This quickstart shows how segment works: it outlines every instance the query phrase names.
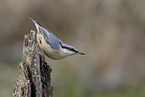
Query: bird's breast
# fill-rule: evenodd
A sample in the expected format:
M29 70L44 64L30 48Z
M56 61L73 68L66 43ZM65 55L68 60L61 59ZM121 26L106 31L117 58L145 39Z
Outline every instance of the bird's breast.
M61 48L58 50L52 49L50 45L48 44L47 43L44 38L42 34L37 34L37 40L40 47L47 56L55 60L58 60L66 57L68 56L70 56L61 49L63 48Z

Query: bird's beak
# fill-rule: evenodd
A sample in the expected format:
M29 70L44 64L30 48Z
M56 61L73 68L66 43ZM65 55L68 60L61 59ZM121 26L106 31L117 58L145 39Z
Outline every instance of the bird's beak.
M81 55L85 55L85 53L79 52L75 53Z

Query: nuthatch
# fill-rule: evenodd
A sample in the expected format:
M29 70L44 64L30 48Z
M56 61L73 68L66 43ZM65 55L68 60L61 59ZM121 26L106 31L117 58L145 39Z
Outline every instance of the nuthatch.
M31 18L29 17L33 22L35 25L37 29L37 41L40 47L46 55L52 59L57 60L64 58L68 56L75 55L75 54L86 55L83 53L78 51L78 50L71 46L62 42L62 41L53 34L43 27L37 22Z

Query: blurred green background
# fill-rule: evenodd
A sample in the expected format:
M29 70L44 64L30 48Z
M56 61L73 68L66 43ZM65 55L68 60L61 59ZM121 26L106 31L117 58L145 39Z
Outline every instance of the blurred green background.
M32 21L27 18L30 17L37 20L42 26L46 28L62 40L62 41L71 45L78 49L78 50L86 53L86 56L73 56L60 60L54 60L46 58L48 64L50 64L52 69L52 84L54 88L54 97L145 97L145 0L0 0L0 97L12 97L13 91L13 86L19 75L19 64L21 61L22 55L22 51L23 39L24 35L28 33L31 29L36 30Z

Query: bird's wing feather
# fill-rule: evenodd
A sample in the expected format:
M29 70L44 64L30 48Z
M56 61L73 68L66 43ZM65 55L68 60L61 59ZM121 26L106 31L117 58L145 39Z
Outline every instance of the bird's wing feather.
M46 42L50 45L53 49L58 50L60 49L60 44L61 40L59 39L54 35L46 29L43 27L37 22L30 17L28 18L31 19L35 25L37 29L37 34L40 33L38 34L42 33Z
M41 27L40 29L43 35L45 40L53 49L58 50L60 49L60 43L58 43L62 41L61 40L57 38L57 37L47 30L45 28Z

